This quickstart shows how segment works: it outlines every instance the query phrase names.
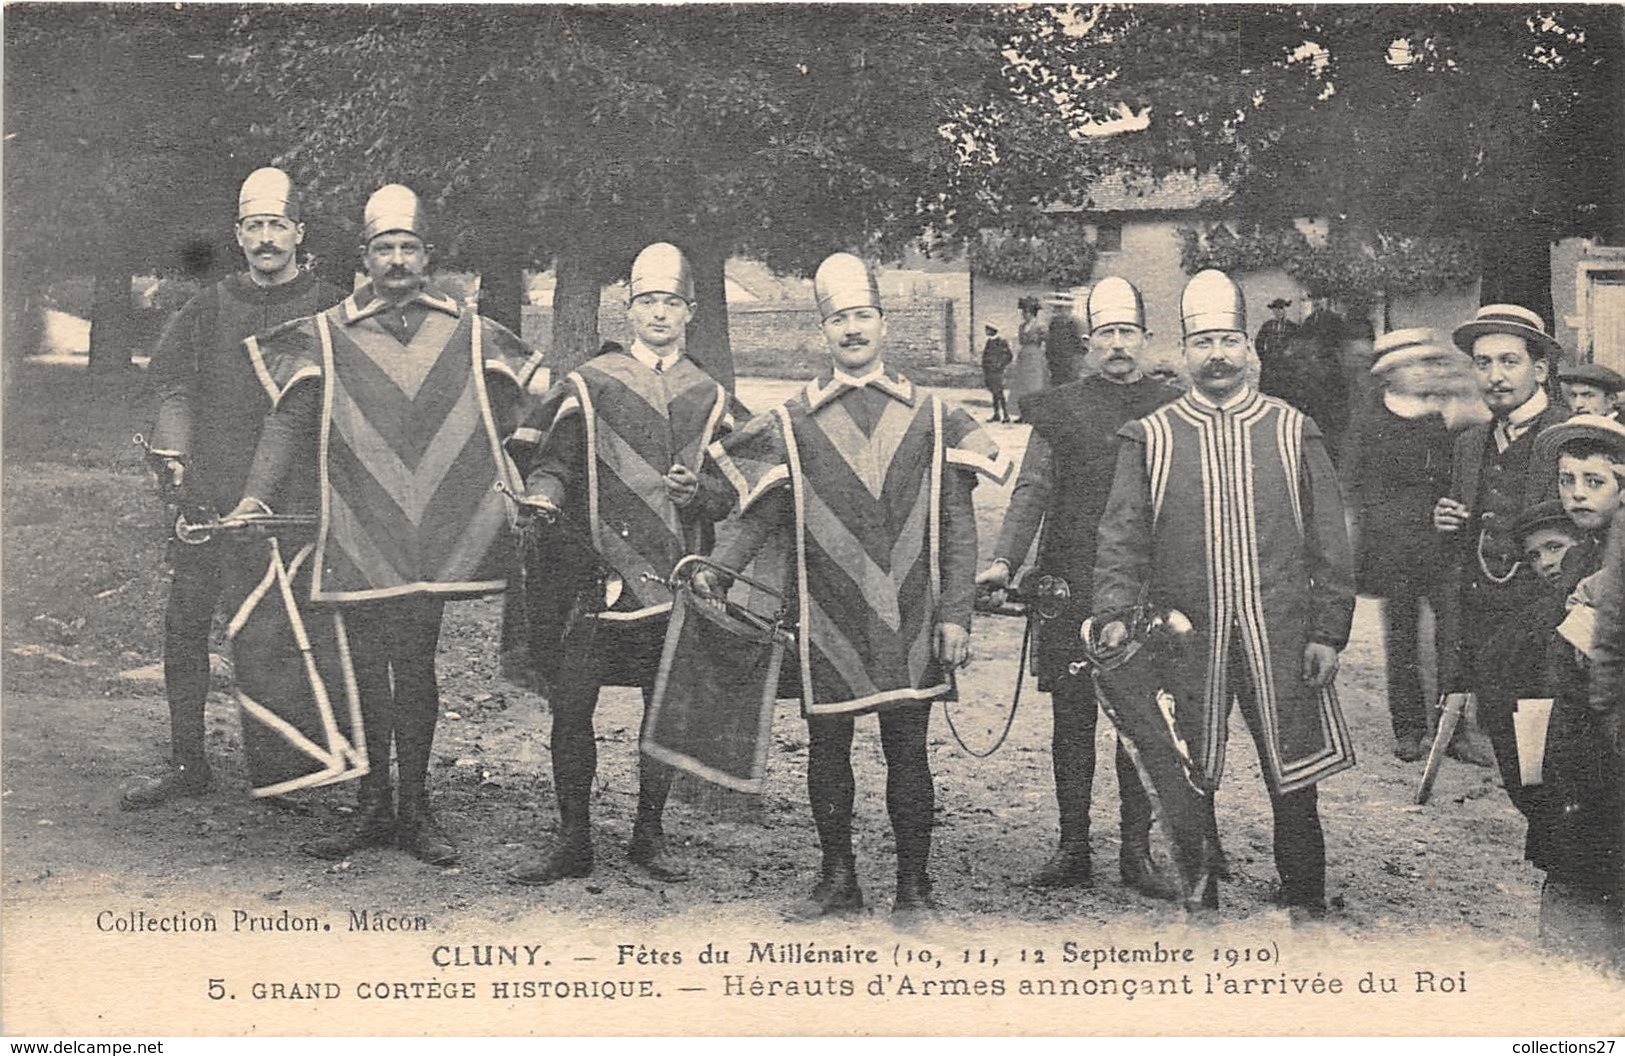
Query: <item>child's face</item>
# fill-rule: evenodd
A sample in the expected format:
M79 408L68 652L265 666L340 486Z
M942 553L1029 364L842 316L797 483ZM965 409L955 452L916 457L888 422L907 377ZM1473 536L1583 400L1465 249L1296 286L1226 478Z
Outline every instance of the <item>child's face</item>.
M1525 537L1524 546L1526 559L1538 575L1548 582L1554 582L1559 575L1564 557L1576 542L1574 535L1562 526L1551 526L1538 529Z
M1620 505L1620 480L1613 463L1607 455L1600 453L1581 458L1566 454L1560 455L1558 465L1558 479L1560 499L1571 520L1582 530L1595 533L1607 525Z

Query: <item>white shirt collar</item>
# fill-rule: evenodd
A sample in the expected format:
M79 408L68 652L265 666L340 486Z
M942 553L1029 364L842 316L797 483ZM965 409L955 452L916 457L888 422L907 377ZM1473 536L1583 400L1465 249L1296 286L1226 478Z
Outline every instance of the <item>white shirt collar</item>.
M843 384L852 388L862 388L885 376L884 364L878 358L871 368L864 374L860 376L851 375L837 368L833 370L833 381Z
M1520 431L1519 426L1524 426L1545 411L1549 405L1549 399L1544 388L1537 387L1534 394L1523 404L1511 411L1507 417L1507 423L1510 431Z
M681 349L664 356L657 354L639 339L634 339L630 349L630 354L649 369L666 371L671 369L684 354Z

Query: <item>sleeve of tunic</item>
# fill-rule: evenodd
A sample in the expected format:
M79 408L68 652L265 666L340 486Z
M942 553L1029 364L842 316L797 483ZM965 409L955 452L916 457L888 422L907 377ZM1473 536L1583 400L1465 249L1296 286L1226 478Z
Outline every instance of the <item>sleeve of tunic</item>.
M938 605L937 622L955 624L970 629L975 593L974 579L978 555L978 541L972 493L976 485L975 473L963 470L951 470L943 474L941 530L941 578L942 590Z
M1301 487L1311 610L1308 637L1310 641L1330 645L1340 650L1347 644L1354 610L1354 583L1352 558L1338 481L1324 442L1317 430L1306 422Z
M1008 561L1012 577L1023 565L1042 523L1053 493L1051 447L1035 432L1030 435L1019 474L1013 489L993 557Z
M207 289L190 299L166 325L155 343L149 368L157 401L156 411L149 441L156 454L186 457L191 453L193 410L191 403L199 366L199 346L206 336L200 333L206 313L203 304L206 298L218 296L214 289Z
M1144 440L1138 423L1130 423L1122 432L1113 484L1099 528L1094 576L1093 612L1098 613L1137 605L1151 573L1151 490L1144 463Z
M744 569L756 556L772 533L789 525L794 515L791 490L787 483L772 488L740 514L735 524L736 529L720 540L710 557L717 563L732 569Z
M321 386L313 384L303 384L289 390L267 417L244 488L243 497L256 499L274 510L283 483L291 466L299 462L315 462L321 414Z
M528 493L543 495L553 503L562 507L571 489L583 471L586 455L586 443L585 432L580 413L562 416L552 424L526 476L526 485Z

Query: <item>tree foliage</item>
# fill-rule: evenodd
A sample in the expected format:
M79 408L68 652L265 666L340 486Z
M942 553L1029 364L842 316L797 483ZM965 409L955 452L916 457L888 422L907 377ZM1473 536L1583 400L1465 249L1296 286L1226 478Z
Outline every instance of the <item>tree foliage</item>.
M1544 277L1545 252L1501 252L1513 240L1542 248L1551 239L1574 233L1618 235L1625 215L1618 172L1624 157L1619 99L1625 96L1625 44L1618 7L1574 5L1554 8L1442 4L1416 5L1037 7L1025 9L1015 69L1029 98L1060 113L1077 131L1132 114L1146 127L1111 139L1123 162L1155 173L1187 168L1224 174L1238 189L1236 209L1244 225L1271 228L1283 239L1294 216L1319 216L1370 234L1375 246L1427 237L1473 236L1492 270L1518 264ZM1459 263L1459 249L1435 250L1394 249L1394 277L1434 261L1447 272ZM1335 261L1301 263L1331 277ZM1357 273L1363 265L1350 254L1338 266Z
M1314 296L1328 295L1359 303L1372 303L1384 295L1437 291L1469 284L1479 275L1479 253L1471 238L1432 236L1405 237L1377 236L1368 243L1344 231L1323 242L1312 242L1294 226L1258 226L1238 234L1222 223L1203 230L1181 227L1181 264L1188 274L1207 268L1236 272L1282 269Z

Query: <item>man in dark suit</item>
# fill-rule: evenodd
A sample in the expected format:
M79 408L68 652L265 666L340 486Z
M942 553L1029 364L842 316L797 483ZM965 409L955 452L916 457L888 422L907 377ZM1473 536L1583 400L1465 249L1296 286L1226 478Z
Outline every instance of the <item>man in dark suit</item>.
M1490 705L1495 687L1488 682L1488 645L1497 629L1527 606L1538 589L1534 573L1523 562L1515 525L1523 508L1557 495L1555 471L1534 464L1535 438L1542 430L1569 417L1568 407L1549 399L1546 388L1551 359L1561 354L1561 347L1546 331L1540 315L1518 306L1497 304L1481 307L1474 318L1453 331L1456 345L1471 356L1483 398L1492 413L1491 422L1466 429L1454 442L1450 491L1433 508L1433 522L1451 558L1453 580L1447 603L1445 662L1441 660L1441 684L1475 692L1480 702L1479 722L1491 743L1510 798L1527 817L1535 806L1520 780L1511 711Z

